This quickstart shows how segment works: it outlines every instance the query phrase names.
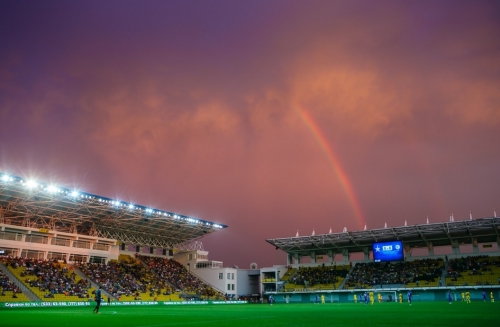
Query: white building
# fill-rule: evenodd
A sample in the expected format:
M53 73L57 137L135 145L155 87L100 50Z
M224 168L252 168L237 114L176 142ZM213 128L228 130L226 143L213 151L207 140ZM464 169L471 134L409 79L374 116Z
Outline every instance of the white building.
M174 259L188 268L190 272L212 286L219 291L231 297L249 296L253 294L260 294L259 281L260 271L257 269L240 269L237 267L223 267L223 262L210 260L208 258L208 251L200 250L193 250L174 254Z

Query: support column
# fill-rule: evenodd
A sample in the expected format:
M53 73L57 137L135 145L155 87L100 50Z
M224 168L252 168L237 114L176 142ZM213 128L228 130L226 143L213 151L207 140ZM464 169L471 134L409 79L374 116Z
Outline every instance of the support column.
M287 265L291 265L293 261L293 257L292 254L288 253L287 256Z
M294 254L295 262L296 264L300 264L301 263L300 260L301 262L300 258L301 258L299 254L300 253L296 253Z
M453 240L452 243L452 254L455 255L460 255L460 248L457 240Z
M404 246L405 258L406 261L406 258L410 258L411 256L411 247L407 244L405 244Z
M434 244L430 243L428 245L428 255L430 256L434 256L434 252L433 245Z
M479 249L477 239L474 238L472 243L473 249L473 253L479 253Z
M328 250L327 254L328 253L329 260L328 260L330 264L333 264L335 255L335 253L333 253L333 250Z
M349 249L342 249L342 254L344 263L345 262L349 262L350 260L350 254L348 250Z
M370 258L369 259L370 252L368 247L364 247L363 249L364 257L365 260L369 260Z
M312 251L310 254L311 259L311 263L316 263L316 255L315 251Z

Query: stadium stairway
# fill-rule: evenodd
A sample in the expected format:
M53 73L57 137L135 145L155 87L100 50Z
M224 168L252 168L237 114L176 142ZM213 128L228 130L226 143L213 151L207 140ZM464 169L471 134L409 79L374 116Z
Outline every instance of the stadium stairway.
M144 259L139 256L135 259L136 261L136 263L138 263L142 265L144 267L148 269L148 271L159 279L161 279L160 275L155 271L149 267L148 263L143 260ZM176 294L180 299L183 292L175 292L175 296ZM164 282L166 283L172 287L174 290L176 287L167 281ZM172 301L172 297L170 296L167 297L169 298L164 300L168 300ZM161 298L165 297L163 295L159 297Z
M168 296L167 299L163 299L166 301L178 301L182 298L192 298L201 297L197 294L187 293L183 290L180 292L176 292L173 294ZM152 275L153 273L156 277L161 278L157 272L150 268L149 264L141 256L137 256L136 261L149 270ZM197 278L221 294L225 293L224 291L219 289L205 280L200 277L192 271L189 271L189 273ZM168 283L174 290L177 287L167 281L164 282ZM218 296L216 296L212 299L218 299ZM164 298L163 294L160 298ZM173 298L178 297L178 300Z
M440 283L439 285L443 286L447 286L446 277L447 277L447 273L449 269L449 264L447 260L444 261L443 270L440 279L439 283Z
M99 288L99 285L81 271L77 265L73 264L71 265L70 265L75 273L77 275L82 279L89 280L92 288L96 290ZM113 300L117 300L114 296L110 294L106 291L103 289L101 289L102 295L113 299Z
M290 280L296 276L299 270L296 268L292 268L289 270L292 270L291 274L287 276L289 277L286 279L285 280L288 284L289 280Z
M21 289L23 294L31 301L43 301L33 292L23 283L1 262L0 263L0 269L3 273L9 277L10 281L14 283Z
M295 268L289 268L287 272L283 277L282 279L279 279L284 282L281 287L282 290L285 291L287 290L287 284L291 284L290 281L293 278L297 275L299 269Z
M152 297L148 296L148 292L144 293L140 296L149 297L142 300L153 300L153 298L157 298L159 301L172 302L177 302L182 300L183 296L183 292L175 292L171 294L167 295L162 294L158 295ZM135 264L139 264L148 269L149 273L153 275L157 278L161 280L161 278L157 272L150 268L148 264L140 255L135 258L131 258L133 257L127 255L120 258L119 257L119 261L123 261ZM131 301L133 300L133 296L123 296L122 299ZM176 287L167 281L163 281L167 284L173 289ZM161 289L162 293L166 289Z
M352 265L346 276L340 284L338 288L338 290L340 290L344 289L344 286L348 280L354 268L354 265Z

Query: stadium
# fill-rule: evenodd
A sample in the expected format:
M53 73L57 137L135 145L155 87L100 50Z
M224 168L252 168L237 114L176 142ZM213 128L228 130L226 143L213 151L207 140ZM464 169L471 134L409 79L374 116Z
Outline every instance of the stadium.
M42 183L5 173L0 173L0 276L2 283L0 306L8 326L21 326L20 312L31 312L40 322L46 319L56 326L49 316L55 312L68 315L88 313L95 304L96 291L102 288L103 316L112 315L114 320L128 312L143 316L175 313L181 319L168 325L203 322L208 310L216 316L209 325L224 326L227 322L218 318L238 311L238 317L268 316L271 305L275 304L270 317L278 317L286 325L309 325L308 321L290 317L290 313L314 310L315 319L326 319L333 309L337 318L345 314L347 320L361 310L373 306L403 317L409 300L425 310L441 305L446 310L448 304L457 303L452 314L471 308L475 321L491 322L500 293L500 254L498 250L500 219L496 216L456 222L452 215L449 222L357 231L316 235L268 239L270 251L280 250L287 254L287 263L260 268L253 264L247 269L225 267L223 262L210 259L201 241L205 235L216 232L229 226L180 214ZM120 326L139 325L129 317ZM363 319L370 320L373 313L367 312ZM82 318L82 325L94 322ZM456 320L455 327L464 322ZM255 325L267 325L257 321Z

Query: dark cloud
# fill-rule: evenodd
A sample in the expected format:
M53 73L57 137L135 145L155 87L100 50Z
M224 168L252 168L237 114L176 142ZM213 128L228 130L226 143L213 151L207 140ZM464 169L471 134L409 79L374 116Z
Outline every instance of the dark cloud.
M217 1L148 2L138 1L49 1L43 2L5 1L0 4L0 132L1 170L55 181L90 192L227 224L230 228L202 239L212 259L245 267L253 260L262 266L284 261L284 256L265 243L265 238L310 234L361 228L364 222L369 228L424 222L427 213L432 221L445 221L453 211L457 219L467 219L471 209L475 217L490 216L498 203L496 196L500 158L498 147L500 64L500 20L497 1L384 1L375 3L363 1L255 1L251 2ZM348 193L340 172L344 172L360 205ZM316 130L305 121L304 112L314 121ZM333 165L332 153L341 165Z

